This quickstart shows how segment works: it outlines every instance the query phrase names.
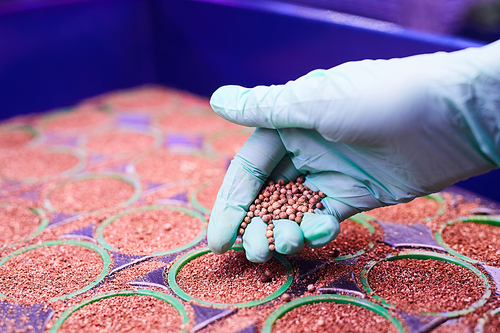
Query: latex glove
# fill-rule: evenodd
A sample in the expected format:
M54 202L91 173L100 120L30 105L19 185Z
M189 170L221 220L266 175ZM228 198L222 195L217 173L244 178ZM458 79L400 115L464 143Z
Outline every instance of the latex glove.
M249 89L237 86L223 86L214 93L211 100L212 109L226 119L241 125L259 127L231 163L213 209L208 228L208 244L214 253L224 253L235 241L238 227L266 178L283 176L288 180L299 174L306 174L306 184L314 190L319 189L328 195L323 201L329 216L312 214L298 227L287 227L275 233L276 251L287 254L297 252L302 245L321 246L332 240L338 233L338 223L356 213L382 206L411 201L415 197L439 191L459 181L500 167L500 41L487 46L448 53L439 53L387 60L369 60L347 63L328 70L317 70L284 85ZM271 257L259 218L253 218L243 237L243 242L249 261L263 262Z

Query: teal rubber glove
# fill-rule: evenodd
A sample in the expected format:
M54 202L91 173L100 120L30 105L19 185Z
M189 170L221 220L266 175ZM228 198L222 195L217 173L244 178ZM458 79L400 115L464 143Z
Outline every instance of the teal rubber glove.
M225 253L235 241L238 227L247 210L267 178L291 180L300 174L306 174L306 185L327 195L323 201L327 215L309 213L300 226L284 221L276 221L275 236L276 251L285 254L297 253L303 245L317 247L325 245L339 234L339 222L357 213L382 206L408 202L415 198L439 191L461 180L484 173L500 166L500 41L480 48L472 48L450 53L439 53L387 60L369 60L347 63L328 70L317 70L284 85L266 87L260 86L250 89L237 86L223 86L214 93L211 100L212 107L221 117L241 125L258 128L232 161L217 197L208 225L208 244L214 253ZM248 260L263 263L273 255L267 248L264 222L259 218L253 218L242 237Z

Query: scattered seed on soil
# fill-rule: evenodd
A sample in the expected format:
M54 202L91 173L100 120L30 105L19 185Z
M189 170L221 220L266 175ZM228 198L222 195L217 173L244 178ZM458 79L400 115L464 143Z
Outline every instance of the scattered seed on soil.
M486 262L490 265L496 266L500 266L500 227L486 224L469 222L460 223L459 222L445 228L442 234L444 242L454 250L473 259Z
M86 148L101 154L108 154L129 153L133 152L142 153L147 150L150 149L155 141L155 138L149 135L131 132L116 132L114 133L105 133L97 134L91 137L86 145Z
M399 204L391 206L383 207L372 210L364 213L377 218L383 221L400 223L425 222L427 219L436 215L440 205L436 201L423 197L419 197L408 203Z
M0 157L0 174L7 178L19 180L25 179L51 177L56 176L77 166L79 162L78 157L69 154L52 152L47 150L39 149L24 149L20 150L16 150L15 154L11 154Z
M368 281L375 294L389 302L396 305L397 309L414 313L423 312L442 312L459 310L467 308L480 299L484 292L484 287L481 280L471 271L458 265L438 260L401 259L393 261L384 261L377 263L369 273Z
M140 332L149 332L153 331L162 332L176 332L180 330L182 324L180 316L176 309L164 301L150 296L134 295L129 296L118 296L105 299L90 304L85 306L74 313L63 323L59 332L75 332L79 331L92 332L129 332L133 331Z
M91 283L101 273L103 266L102 260L98 253L81 246L71 245L56 245L37 248L14 257L10 259L0 267L0 292L22 304L31 304L47 302L51 298L68 294L76 291Z
M30 209L30 203L19 201L17 202L0 202L0 248L4 247L23 240L37 229L41 222L41 218Z
M181 268L176 278L177 283L182 290L191 296L204 301L222 303L238 303L262 299L268 296L277 290L285 282L287 277L285 267L274 259L262 264L251 263L247 260L243 251L236 251L232 250L220 255L208 253L191 261ZM266 270L271 271L273 275L272 280L268 282L263 282L259 279Z
M93 178L68 183L60 187L56 188L50 196L50 201L57 211L65 213L88 211L92 211L116 206L126 201L131 198L135 190L133 185L120 179L110 178Z
M277 320L272 330L273 333L290 332L397 332L394 326L386 319L364 308L350 304L338 304L330 302L319 302L300 306L284 314L281 318Z
M185 213L172 210L164 209L160 210L140 211L126 214L112 222L108 227L104 229L104 239L111 245L117 248L119 252L129 254L148 254L175 249L190 242L200 235L203 227L201 220Z

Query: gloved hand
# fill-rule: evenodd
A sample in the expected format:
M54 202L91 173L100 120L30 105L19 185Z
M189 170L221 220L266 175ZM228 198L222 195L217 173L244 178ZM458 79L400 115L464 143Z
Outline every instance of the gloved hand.
M258 127L232 161L217 197L208 226L208 243L211 250L220 254L228 250L235 241L239 224L267 178L291 180L301 173L306 175L306 185L327 195L323 201L326 214L306 214L300 226L290 221L276 221L274 238L277 253L294 254L304 246L321 247L338 236L339 222L356 213L387 205L410 201L414 198L439 191L459 181L500 167L500 41L487 46L448 53L444 52L398 59L351 62L326 70L316 70L294 81L281 85L249 89L237 86L225 86L218 89L211 98L211 106L221 117L241 125ZM248 226L243 237L243 245L249 261L262 262L270 260L264 222L256 216Z

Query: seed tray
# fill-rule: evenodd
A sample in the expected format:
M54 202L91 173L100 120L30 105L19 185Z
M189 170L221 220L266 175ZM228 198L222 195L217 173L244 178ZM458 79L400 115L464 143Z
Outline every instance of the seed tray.
M363 307L375 316L383 316L397 332L430 332L459 323L470 330L481 329L490 318L498 316L500 283L500 266L497 261L474 258L453 248L444 239L442 231L458 223L486 223L492 228L498 228L498 206L480 199L473 194L450 190L408 203L358 214L342 224L349 233L321 249L305 249L293 256L276 255L274 261L267 264L271 277L248 275L271 292L264 296L254 293L245 301L206 301L217 299L214 288L207 286L205 296L193 294L193 290L180 287L179 272L192 266L199 272L217 269L208 258L205 265L189 266L207 255L205 228L212 205L230 159L250 134L250 130L226 122L211 112L206 99L163 87L147 86L100 95L72 108L26 119L15 127L36 135L30 140L18 140L0 149L0 159L21 149L59 150L79 157L78 168L57 172L54 176L17 179L0 176L0 203L24 200L29 207L37 207L41 220L38 229L27 237L23 235L0 250L1 264L23 253L61 244L73 244L96 250L104 264L99 277L84 287L59 297L54 297L41 304L25 306L26 300L0 298L1 309L10 309L0 319L0 332L33 327L33 331L56 331L80 308L109 297L119 304L124 295L147 295L165 300L178 310L181 325L171 330L210 332L250 332L271 331L278 317L293 319L295 308L319 302L347 303L352 307ZM449 262L464 267L480 280L484 290L478 298L470 301L473 305L451 311L417 312L404 309L377 296L369 286L370 270L384 261L399 260L403 256L421 256ZM103 133L129 132L153 134L154 148L122 156L123 146L115 150L93 149L82 143ZM119 219L136 214L151 214L159 210L170 210L186 215L185 219L168 221L158 217L151 230L131 222L122 226ZM169 231L160 229L175 222L175 230L189 236L182 245L161 247L163 238L158 239L159 250L149 251L146 244ZM132 189L123 199L112 200L121 189L112 186L104 192L83 183L98 179L110 179ZM245 289L245 281L235 285L236 276L223 276L228 285L216 286L229 295L240 295ZM237 261L225 263L226 271L237 271L238 265L246 268L244 256L235 256ZM58 206L56 193L63 188L70 189L63 196L75 196L64 206ZM105 236L111 231L121 237L119 247ZM28 292L36 292L36 285L9 285ZM196 234L187 222L187 218L194 218L201 228ZM331 318L343 318L341 310L332 310ZM483 245L470 242L466 247L475 251ZM231 253L242 253L242 245L237 243ZM22 264L37 267L36 258ZM0 276L0 293L7 288ZM12 128L0 125L2 134ZM35 172L38 165L34 159L31 166ZM419 259L425 272L427 261ZM253 274L262 274L260 265ZM207 276L200 273L194 282Z

